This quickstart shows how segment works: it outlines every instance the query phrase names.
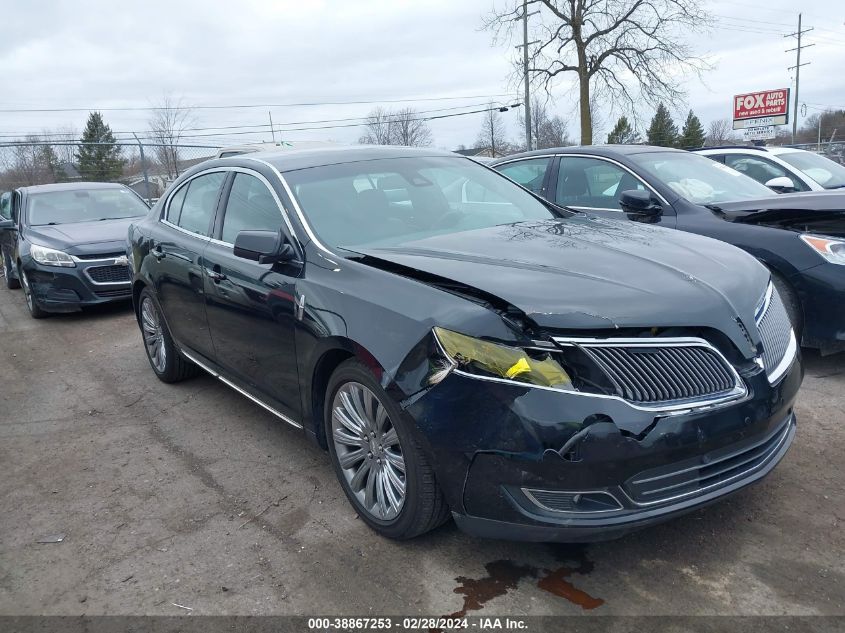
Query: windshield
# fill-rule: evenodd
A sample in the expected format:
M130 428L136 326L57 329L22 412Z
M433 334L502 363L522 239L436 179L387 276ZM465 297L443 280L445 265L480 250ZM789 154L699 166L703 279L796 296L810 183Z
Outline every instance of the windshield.
M691 202L698 204L715 204L726 202L772 197L774 193L770 189L747 176L711 159L696 154L680 152L657 152L631 155L632 160L679 195Z
M548 207L503 176L468 159L457 157L402 157L315 167L289 172L285 176L309 223L322 241L334 247L371 245L390 246L435 235L460 232L527 220L549 219L557 217Z
M150 210L131 190L121 187L104 189L80 189L35 193L28 196L27 212L28 224L34 226L75 223L136 217L144 215Z
M780 153L778 157L801 171L820 185L827 189L845 188L845 167L823 156L807 151Z

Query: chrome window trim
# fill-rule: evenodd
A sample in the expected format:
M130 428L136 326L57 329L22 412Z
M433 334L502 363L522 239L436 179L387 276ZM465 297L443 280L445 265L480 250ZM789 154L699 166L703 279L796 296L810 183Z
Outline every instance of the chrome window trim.
M562 157L589 158L599 160L611 163L625 171L642 183L650 191L657 196L661 203L672 208L669 203L654 187L644 180L644 178L635 173L628 167L614 159L607 157L590 154L574 153L560 153L555 156ZM602 210L601 208L589 207L591 209ZM625 212L620 209L613 209L621 212Z
M319 240L307 221L303 212L292 190L281 172L273 165L265 160L243 155L242 159L254 161L262 164L269 168L277 177L291 201L300 223L308 236L317 248L334 257L339 257L333 252L328 248Z
M548 490L536 488L527 488L523 487L519 489L526 497L530 501L538 507L546 511L560 514L575 515L589 515L624 511L625 507L613 494L605 490L564 491L562 490ZM619 507L615 509L587 511L582 512L556 509L546 506L542 503L532 494L534 491L551 493L572 494L602 494L610 497Z
M243 389L216 371L212 369L193 355L180 348L180 353L196 365L234 390L252 401L289 424L298 429L302 429L303 425L290 418Z
M727 485L736 480L742 478L751 473L760 469L770 462L767 459L765 462L744 470L726 479L699 489L678 495L654 501L644 502L638 502L631 498L624 487L620 487L621 491L630 502L639 507L645 507L668 503L691 496L695 496L703 494L712 489ZM769 456L775 455L782 447L794 425L794 414L791 414L779 438L775 447L770 451ZM764 443L767 440L762 440L760 444Z
M233 172L244 173L259 179L269 191L278 207L281 216L293 239L299 240L287 214L283 204L268 179L255 170L238 166L219 166L205 169L193 175L185 180L175 189L169 193L162 207L162 211L158 218L159 222L184 233L206 241L225 246L233 246L233 244L216 239L210 236L205 236L185 229L171 222L166 218L172 198L184 187L188 185L191 181L201 176L217 172L229 173Z

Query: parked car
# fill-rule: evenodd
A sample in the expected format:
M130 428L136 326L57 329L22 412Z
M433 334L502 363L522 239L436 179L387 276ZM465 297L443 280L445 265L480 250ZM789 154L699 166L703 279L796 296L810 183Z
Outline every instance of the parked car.
M630 145L608 145L592 147L571 147L536 151L504 158L493 164L494 168L554 203L608 217L626 218L712 237L742 248L768 267L804 347L820 348L824 353L845 350L845 193L797 193L774 195L767 187L722 164L693 153L665 148Z
M338 146L338 143L327 141L281 141L272 143L257 143L229 146L221 148L216 152L216 158L225 158L249 153L253 153L265 151L278 151L282 150L287 151L295 149L301 150L306 149L313 149Z
M754 179L779 193L834 190L845 188L845 167L819 154L801 149L784 147L762 147L731 146L692 150L718 161Z
M131 287L125 251L125 235L131 221L149 212L149 208L132 190L120 184L100 183L69 183L22 187L10 193L9 217L0 219L0 243L7 286L14 288L22 286L31 317L42 318L50 313L78 311L83 306L131 298Z
M13 232L6 230L0 230L0 260L2 260L3 275L6 286L11 289L19 288L19 283L13 271L12 257L13 249ZM11 206L12 192L8 191L0 193L0 223L11 220Z
M137 318L151 368L163 382L177 382L203 369L307 435L328 451L343 490L361 519L383 536L406 539L432 529L451 515L470 534L531 540L570 541L611 538L700 507L764 477L784 455L795 433L794 402L803 371L786 311L766 269L738 248L699 236L563 211L468 158L427 149L369 147L243 155L204 163L181 175L152 212L129 229L129 248ZM461 200L468 188L485 201Z

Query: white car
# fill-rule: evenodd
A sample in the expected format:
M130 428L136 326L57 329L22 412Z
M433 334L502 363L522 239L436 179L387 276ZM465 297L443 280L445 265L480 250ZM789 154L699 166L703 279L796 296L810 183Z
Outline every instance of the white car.
M780 193L799 191L821 191L845 188L845 167L821 155L801 149L782 147L762 147L737 146L733 147L705 148L694 151L726 165L750 177Z

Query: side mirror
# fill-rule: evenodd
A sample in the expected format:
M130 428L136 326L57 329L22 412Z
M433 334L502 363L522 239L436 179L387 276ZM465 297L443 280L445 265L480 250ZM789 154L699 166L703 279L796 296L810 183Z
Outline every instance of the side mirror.
M14 220L8 219L2 219L0 222L0 230L12 230L16 228Z
M792 180L785 176L773 178L765 182L765 185L776 192L781 193L793 192L797 190Z
M663 208L659 201L654 198L651 192L643 190L626 190L621 193L620 198L620 205L623 211L630 216L637 216L629 219L641 221L655 221L663 214Z
M281 232L267 231L241 231L236 236L234 246L234 256L255 261L261 264L284 262L292 260L296 254L292 246L286 241Z

